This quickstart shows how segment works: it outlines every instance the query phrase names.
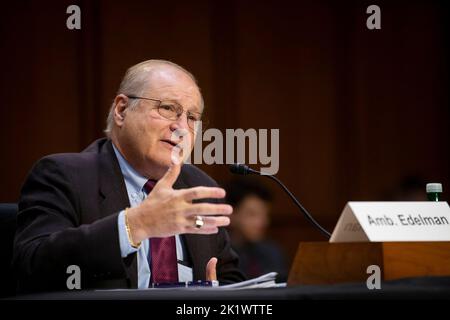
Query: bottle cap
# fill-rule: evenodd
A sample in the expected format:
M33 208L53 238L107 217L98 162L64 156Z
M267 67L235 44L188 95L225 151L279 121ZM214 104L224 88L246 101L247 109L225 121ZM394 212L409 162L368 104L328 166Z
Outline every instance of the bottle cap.
M440 183L428 183L426 186L426 192L429 193L435 192L436 193L442 193L442 184Z

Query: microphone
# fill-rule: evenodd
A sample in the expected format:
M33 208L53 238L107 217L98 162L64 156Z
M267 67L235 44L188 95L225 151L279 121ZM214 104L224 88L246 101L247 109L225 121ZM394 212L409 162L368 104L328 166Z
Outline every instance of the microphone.
M327 238L331 238L331 234L319 224L301 204L296 198L278 178L273 175L265 174L259 171L252 169L248 166L244 164L237 163L235 164L231 164L229 167L231 173L236 174L243 175L254 174L267 177L277 182L293 201L302 212L308 221L322 232Z

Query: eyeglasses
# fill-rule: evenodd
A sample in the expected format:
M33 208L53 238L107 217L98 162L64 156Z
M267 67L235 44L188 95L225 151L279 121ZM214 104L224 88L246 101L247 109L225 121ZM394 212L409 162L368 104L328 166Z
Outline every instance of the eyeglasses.
M186 110L185 111L181 105L175 102L168 102L157 99L151 98L142 97L131 95L125 95L130 99L137 99L148 100L156 102L158 104L154 108L158 110L159 115L168 120L175 121L181 117L184 112L186 112L188 126L191 130L196 131L199 125L202 120L202 114L198 112L194 112Z

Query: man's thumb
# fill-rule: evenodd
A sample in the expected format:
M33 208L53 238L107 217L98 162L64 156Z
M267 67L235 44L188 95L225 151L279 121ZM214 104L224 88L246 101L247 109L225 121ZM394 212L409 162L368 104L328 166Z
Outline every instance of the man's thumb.
M214 258L211 258L207 264L206 269L206 280L209 281L217 280L217 271L216 273L217 258L213 257Z

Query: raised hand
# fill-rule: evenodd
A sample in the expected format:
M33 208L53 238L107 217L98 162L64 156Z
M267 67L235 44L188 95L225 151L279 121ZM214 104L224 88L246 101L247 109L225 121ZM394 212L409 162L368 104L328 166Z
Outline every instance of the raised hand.
M229 215L233 212L232 206L225 204L197 203L192 203L192 200L208 198L225 198L225 192L222 188L210 187L196 187L187 189L177 190L172 188L181 170L181 163L172 164L165 174L154 187L152 191L149 195L139 206L127 210L128 220L132 237L135 242L140 242L145 239L153 237L166 237L178 234L190 233L199 234L210 234L218 232L218 227L229 225L230 221ZM197 228L195 222L197 216L202 216L204 224L201 228Z

